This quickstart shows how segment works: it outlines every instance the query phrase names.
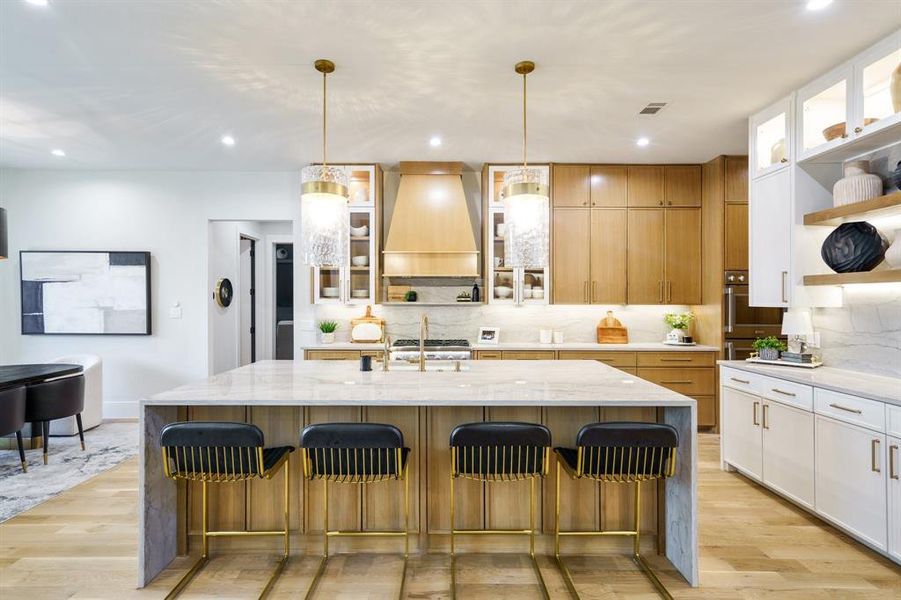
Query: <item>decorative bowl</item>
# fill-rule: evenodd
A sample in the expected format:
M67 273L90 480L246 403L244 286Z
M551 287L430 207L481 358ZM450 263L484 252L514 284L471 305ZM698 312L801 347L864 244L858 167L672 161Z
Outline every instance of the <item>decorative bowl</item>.
M350 229L350 233L351 237L365 237L369 234L369 229L368 225L364 225L359 227L355 227L351 226Z
M539 288L533 287L531 290L532 298L537 299L543 299L544 297L544 292L543 288Z
M830 126L823 130L823 135L826 141L831 141L845 135L846 133L846 122L841 122ZM864 118L864 125L867 126L879 120L878 118Z
M366 298L370 295L367 289L353 289L350 295L354 298Z
M496 297L504 299L512 297L513 290L512 287L504 286L497 286L494 288Z
M361 255L359 256L355 256L351 258L352 266L363 267L369 265L369 259L368 255Z
M321 290L322 296L326 298L337 298L339 295L339 287L322 287Z

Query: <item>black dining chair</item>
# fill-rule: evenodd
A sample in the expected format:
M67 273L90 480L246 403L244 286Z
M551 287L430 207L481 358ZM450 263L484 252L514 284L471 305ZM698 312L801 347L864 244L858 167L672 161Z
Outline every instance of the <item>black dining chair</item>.
M0 436L15 433L23 472L27 472L27 467L21 431L25 425L26 390L24 386L0 391Z
M40 423L43 449L43 459L45 466L48 462L50 421L75 416L82 450L85 450L84 436L81 417L81 413L84 408L84 375L74 376L28 385L26 389L26 409L25 420L32 423L33 430L35 423Z

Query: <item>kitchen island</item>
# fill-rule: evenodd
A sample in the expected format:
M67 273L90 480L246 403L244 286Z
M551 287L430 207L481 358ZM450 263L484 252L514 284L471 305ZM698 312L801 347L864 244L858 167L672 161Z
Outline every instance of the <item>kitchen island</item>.
M573 446L578 429L589 422L627 420L660 421L674 426L680 437L675 476L659 484L647 481L650 501L642 515L643 538L655 543L691 586L698 586L696 401L593 360L513 361L471 361L459 372L377 371L361 372L355 362L301 361L262 361L141 400L141 438L139 586L145 586L178 555L195 549L199 520L198 492L193 486L165 479L159 449L159 432L166 423L182 420L225 420L251 422L262 428L268 445L297 444L301 427L314 422L359 421L392 423L401 429L411 450L412 544L421 551L445 549L449 522L448 505L449 433L458 424L476 421L507 420L542 422L552 431L554 445ZM211 528L266 528L279 523L281 478L217 487L212 497ZM630 522L630 487L566 481L561 484L561 500L569 509L561 528L614 529ZM330 496L331 524L344 529L399 528L402 518L394 489L387 486L354 486ZM520 489L503 489L475 483L457 489L457 527L519 527L526 516ZM307 536L320 536L321 486L300 483L291 491L291 531L298 539L293 548L303 548ZM553 531L554 486L552 477L543 482L540 524L546 535ZM591 552L615 540L571 541L566 552ZM300 460L292 460L293 481L300 481ZM513 541L508 549L521 548L521 541ZM212 550L228 544L223 538ZM478 539L470 548L483 549ZM541 548L550 550L544 538Z

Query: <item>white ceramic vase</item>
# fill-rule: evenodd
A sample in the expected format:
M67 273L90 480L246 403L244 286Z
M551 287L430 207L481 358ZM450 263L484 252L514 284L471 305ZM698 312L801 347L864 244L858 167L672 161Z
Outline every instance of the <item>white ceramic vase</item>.
M885 253L884 260L892 269L901 269L901 229L895 229L894 236L892 243Z
M321 343L326 344L334 343L335 339L335 333L326 333L322 332L321 335Z
M835 183L833 190L833 202L836 207L864 201L881 196L883 191L882 179L877 175L869 173L869 161L855 161L847 164L844 169L844 177Z

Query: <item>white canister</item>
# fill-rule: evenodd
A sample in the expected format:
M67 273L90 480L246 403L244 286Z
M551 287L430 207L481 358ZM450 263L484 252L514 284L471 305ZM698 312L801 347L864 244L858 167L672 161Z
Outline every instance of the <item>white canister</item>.
M502 239L505 235L506 227L505 223L500 223L496 224L496 236Z
M564 342L564 335L562 331L554 331L553 334L553 343L558 344L563 344Z
M549 329L541 329L539 333L540 344L551 344L553 340L553 331Z

